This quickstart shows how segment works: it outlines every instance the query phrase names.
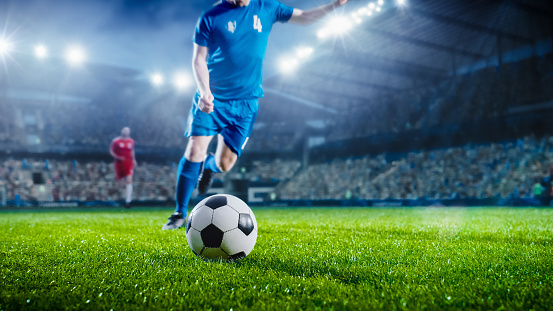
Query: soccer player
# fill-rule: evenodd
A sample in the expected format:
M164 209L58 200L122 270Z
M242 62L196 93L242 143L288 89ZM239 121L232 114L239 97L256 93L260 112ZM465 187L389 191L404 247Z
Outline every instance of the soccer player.
M113 139L110 148L110 153L114 159L114 166L117 180L126 184L126 191L125 208L130 208L132 197L133 188L132 181L134 168L137 164L135 157L134 146L134 140L130 136L130 127L124 127L121 131L121 136L117 137Z
M163 229L177 229L184 226L187 206L193 190L197 183L199 194L205 194L211 186L215 173L230 171L240 155L248 140L257 116L258 108L258 98L263 97L262 82L262 65L270 32L275 22L291 22L299 24L310 24L320 19L338 7L346 4L349 0L336 0L327 5L304 11L286 6L275 0L224 0L219 4L203 13L199 20L194 34L193 61L193 68L198 90L194 97L188 120L186 135L189 139L184 155L180 161L177 174L176 209ZM218 137L217 148L215 154L206 155L209 143L216 133Z

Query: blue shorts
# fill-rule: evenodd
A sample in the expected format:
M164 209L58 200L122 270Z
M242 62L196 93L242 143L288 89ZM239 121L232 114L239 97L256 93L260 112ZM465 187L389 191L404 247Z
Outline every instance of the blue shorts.
M214 100L214 111L210 114L201 111L198 106L200 96L197 92L194 97L193 102L188 118L188 123L186 133L186 137L195 136L212 136L217 134L221 134L226 145L236 154L240 156L248 140L253 128L257 116L259 104L257 99L249 100L238 100L224 101Z

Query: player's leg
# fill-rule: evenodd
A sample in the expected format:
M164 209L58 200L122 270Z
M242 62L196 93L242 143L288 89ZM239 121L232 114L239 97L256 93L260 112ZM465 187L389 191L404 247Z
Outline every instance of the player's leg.
M224 128L218 136L217 150L215 155L208 155L205 162L205 166L198 184L198 190L200 194L205 194L211 186L216 173L229 171L234 165L241 154L247 142L252 131L257 116L258 108L258 100L244 100L242 101L233 101L228 104L237 108L235 114L227 117L233 120L232 124Z
M172 229L177 229L183 226L185 221L188 204L193 191L198 181L202 164L205 158L209 144L213 136L190 136L185 153L179 163L177 174L176 199L176 208L174 214L170 216L168 223L161 229L165 230Z
M204 195L211 188L214 178L215 174L223 172L228 172L234 166L239 156L235 153L225 144L223 136L219 134L218 136L217 149L215 154L208 154L205 160L204 168L201 175L198 185L198 190L200 194Z
M132 180L133 176L134 175L130 174L125 177L125 187L126 191L125 206L126 208L130 208L132 199L133 187Z
M225 172L230 171L238 159L238 155L234 152L225 144L224 139L222 135L218 135L218 144L215 156L215 162L217 167L220 171Z
M118 189L122 189L124 187L125 183L125 176L126 176L124 167L122 162L118 161L116 161L115 163L114 161L114 166L116 178L117 186L118 184Z

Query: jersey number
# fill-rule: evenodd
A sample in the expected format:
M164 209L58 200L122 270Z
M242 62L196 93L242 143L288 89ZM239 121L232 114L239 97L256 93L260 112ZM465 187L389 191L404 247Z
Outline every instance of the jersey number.
M262 26L261 21L256 14L255 16L254 14L254 29L258 30L258 32L262 32Z

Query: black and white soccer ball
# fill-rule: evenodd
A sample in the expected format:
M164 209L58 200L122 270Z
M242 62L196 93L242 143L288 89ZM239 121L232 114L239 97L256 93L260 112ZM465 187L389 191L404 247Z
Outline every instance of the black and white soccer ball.
M190 247L195 254L205 259L218 260L237 260L245 257L253 250L257 237L257 223L254 214L248 205L240 199L231 195L220 194L209 197L197 204L189 215L187 220L186 231L187 240Z

